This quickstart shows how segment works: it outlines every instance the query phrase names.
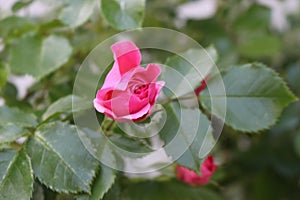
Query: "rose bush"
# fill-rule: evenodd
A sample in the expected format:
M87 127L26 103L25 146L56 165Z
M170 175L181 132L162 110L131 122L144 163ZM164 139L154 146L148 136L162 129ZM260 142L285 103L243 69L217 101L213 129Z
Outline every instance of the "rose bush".
M111 46L111 49L114 55L114 64L111 70L108 74L102 87L97 93L93 103L96 110L117 121L136 121L144 119L149 115L164 84L163 80L158 82L156 81L161 72L160 66L156 64L149 64L146 68L140 67L141 57L141 53L134 43L130 41L121 41Z
M178 179L182 181L191 185L198 186L202 186L206 184L207 184L211 177L214 173L217 168L217 166L214 162L213 156L209 155L201 165L200 169L201 173L201 175L199 175L195 172L189 169L182 166L177 165L176 168L176 174Z

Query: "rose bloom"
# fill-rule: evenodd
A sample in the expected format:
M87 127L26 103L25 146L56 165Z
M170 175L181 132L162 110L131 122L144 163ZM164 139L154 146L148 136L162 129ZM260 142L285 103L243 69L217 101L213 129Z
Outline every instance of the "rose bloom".
M215 165L214 161L212 156L210 154L201 165L200 169L201 173L201 175L199 175L195 172L189 169L182 166L177 165L176 168L176 174L178 179L184 182L194 186L202 186L206 184L207 184L211 177L214 173L217 168L217 165Z
M147 117L150 113L165 82L157 82L157 79L161 72L160 66L156 64L149 64L146 68L140 67L141 57L141 53L134 43L130 41L122 41L112 45L111 49L113 53L115 62L110 72L109 72L101 89L97 91L96 97L93 102L96 110L115 120L123 122L130 121L138 121Z

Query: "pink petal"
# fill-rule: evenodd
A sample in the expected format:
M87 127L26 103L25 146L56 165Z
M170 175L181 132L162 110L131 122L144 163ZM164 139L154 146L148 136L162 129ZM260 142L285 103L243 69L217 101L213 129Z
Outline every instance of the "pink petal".
M130 41L122 41L112 45L111 48L114 54L114 58L119 67L119 71L121 75L140 65L141 59L141 54L139 50L135 44Z
M139 50L136 46L135 44L130 41L122 41L117 43L116 43L111 46L111 49L114 55L114 59L115 61L113 66L109 73L107 75L104 83L102 87L102 89L116 86L116 85L121 79L124 74L132 69L138 67L141 61L141 55Z

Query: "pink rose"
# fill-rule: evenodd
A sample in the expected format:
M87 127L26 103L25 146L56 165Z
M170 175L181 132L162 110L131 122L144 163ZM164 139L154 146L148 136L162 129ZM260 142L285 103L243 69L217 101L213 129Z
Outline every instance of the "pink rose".
M181 166L177 165L176 168L176 174L178 179L184 182L194 186L202 186L208 183L208 182L213 174L217 168L217 165L215 165L214 161L212 156L211 155L206 158L206 160L201 164L200 171L201 171L201 175L199 175L195 172L191 170Z
M111 49L114 55L114 64L110 72L109 72L101 89L97 91L96 97L93 102L95 109L99 112L103 113L112 119L124 122L127 121L136 121L144 119L149 115L164 84L165 83L161 81L157 83L157 79L161 72L160 66L156 64L150 64L145 68L140 67L141 57L141 53L134 43L130 41L122 41L112 45Z

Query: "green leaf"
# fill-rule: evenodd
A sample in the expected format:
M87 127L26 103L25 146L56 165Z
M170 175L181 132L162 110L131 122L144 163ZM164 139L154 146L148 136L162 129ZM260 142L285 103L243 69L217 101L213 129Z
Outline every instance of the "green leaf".
M26 1L22 0L24 1L19 1L14 4L12 8L12 11L15 12L16 12L21 9L29 5L34 1L32 0L24 0Z
M140 182L129 185L125 192L124 196L125 196L124 200L198 200L200 199L219 200L222 198L218 194L208 189L204 188L198 188L189 186L182 183L176 182L175 181L171 182L145 181L147 182Z
M18 37L23 34L27 32L32 31L36 29L36 26L30 21L26 18L19 17L15 16L10 16L0 21L0 36L4 38L5 39L9 38Z
M55 191L67 193L76 193L82 191L89 193L91 188L90 185L93 179L98 163L86 150L82 144L78 135L76 127L60 122L55 122L53 123L45 124L38 128L34 136L29 139L27 147L31 158L35 176L45 185Z
M271 69L259 63L254 63L232 68L223 75L223 80L226 90L226 95L219 93L218 87L220 80L216 78L212 78L208 83L208 88L200 94L200 100L204 107L211 112L211 105L210 98L214 98L216 100L213 105L215 109L214 115L218 117L224 116L221 107L222 106L219 102L227 101L226 114L225 123L233 128L237 130L248 132L256 132L260 130L266 129L275 124L283 109L289 104L297 99L290 91L283 80L278 75L278 74Z
M166 65L172 68L172 70L165 68L161 75L166 84L165 83L165 88L167 88L178 96L184 95L200 86L201 82L210 72L213 68L217 59L217 53L215 48L212 46L206 49L191 49L179 55L176 55L167 59ZM167 96L173 96L169 95L166 91Z
M59 16L59 19L66 24L73 28L77 27L81 25L87 21L92 14L96 5L97 0L66 0L66 4L63 8Z
M84 146L89 152L91 154L99 161L107 166L111 167L115 169L118 169L117 163L115 157L111 148L111 145L107 137L101 132L94 131L90 129L86 128L78 129L78 133L82 142Z
M33 127L37 126L37 124L36 117L31 113L27 113L20 110L16 108L12 108L5 106L0 106L0 126L5 126L9 123L11 123L21 127Z
M270 22L271 12L270 8L260 5L256 5L256 4L252 6L249 9L244 12L239 16L236 19L233 23L233 27L236 31L243 30L247 30L251 31L256 30L260 30L269 26Z
M145 0L101 0L101 10L104 17L110 25L119 30L123 30L128 29L137 28L142 26L143 19L144 15L145 5Z
M259 33L254 33L249 31L249 32L242 34L241 35L240 42L238 48L239 52L243 55L252 58L258 58L262 57L275 55L280 51L281 45L281 39L275 36L264 33L258 32Z
M27 35L23 37L17 42L13 45L11 49L9 63L12 71L16 73L33 75L32 76L39 80L40 79L57 69L67 62L72 52L72 48L66 38L59 36L51 35L44 39L39 36L35 35Z
M145 144L138 140L134 140L133 138L117 135L113 135L109 137L109 140L115 145L121 149L123 150L121 151L117 151L117 153L122 153L122 156L129 157L138 158L147 155L153 151L150 147L146 146Z
M50 105L43 115L42 118L44 120L49 119L47 118L51 117L56 114L64 113L68 113L77 112L88 109L88 108L92 107L92 103L80 97L72 95L69 95L59 99Z
M9 143L14 141L27 133L27 131L13 124L8 124L4 126L0 126L0 143Z
M99 174L94 181L92 190L91 195L79 195L77 198L77 200L97 200L102 199L104 195L112 186L115 181L116 177L116 175L115 171L108 167L103 165L101 165L101 170Z
M210 121L201 113L199 109L193 109L181 107L179 103L175 102L166 105L165 107L167 114L167 119L165 124L163 128L160 132L160 136L164 141L166 146L164 147L168 155L172 157L173 160L178 158L177 163L198 172L200 171L200 166L202 159L206 156L207 150L206 144L208 135L212 134L212 129L210 125Z
M0 154L0 199L5 200L15 200L20 199L25 200L29 200L31 197L33 189L33 175L31 166L30 161L24 151L18 152L14 150L8 150L6 151L1 151Z
M9 74L9 70L8 66L4 63L0 62L0 90L4 87L7 81L8 76Z

